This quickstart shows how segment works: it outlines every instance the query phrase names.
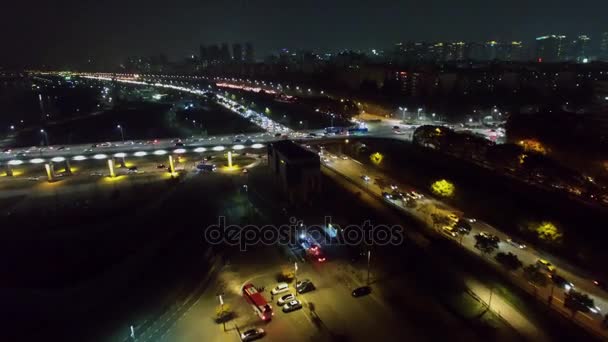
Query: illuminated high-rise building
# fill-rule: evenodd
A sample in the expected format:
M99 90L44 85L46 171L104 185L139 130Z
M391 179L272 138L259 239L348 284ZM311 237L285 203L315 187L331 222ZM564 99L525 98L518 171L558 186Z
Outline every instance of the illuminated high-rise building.
M536 58L538 62L558 62L563 61L566 55L566 36L562 35L547 35L547 36L536 37Z
M586 35L580 35L572 42L570 55L571 59L576 61L580 63L586 63L589 59L590 54L591 56L590 49L590 38Z
M608 61L608 32L605 32L601 34L599 50L599 55L602 60Z
M238 62L242 62L243 60L243 54L242 45L238 43L234 43L232 47L233 54L232 55L233 61Z
M245 46L245 62L249 63L253 63L254 61L254 51L252 43L246 43Z

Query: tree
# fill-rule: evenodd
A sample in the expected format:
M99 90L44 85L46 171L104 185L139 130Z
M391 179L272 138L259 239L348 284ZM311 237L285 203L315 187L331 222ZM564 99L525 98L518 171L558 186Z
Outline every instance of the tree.
M499 252L495 257L496 261L502 265L502 266L511 271L515 271L523 266L523 264L516 255L510 252L508 253Z
M530 264L523 269L523 275L526 280L535 285L541 287L545 287L548 283L549 280L546 274L539 270L535 264Z
M497 249L498 249L498 241L482 235L476 235L475 237L476 241L475 248L477 248L482 254L487 255L491 254L492 253Z
M564 306L571 310L573 318L578 311L583 312L589 312L591 307L594 307L594 303L593 299L588 296L589 295L573 290L569 290L566 294L564 301Z
M444 197L452 197L454 194L455 188L454 184L444 179L435 182L431 185L431 189L433 193L439 196Z
M291 282L294 280L295 276L294 269L292 268L284 267L281 272L278 273L277 278L278 282Z
M545 241L554 242L560 242L563 236L563 235L553 223L549 222L543 222L538 226L536 227L536 231L540 239Z

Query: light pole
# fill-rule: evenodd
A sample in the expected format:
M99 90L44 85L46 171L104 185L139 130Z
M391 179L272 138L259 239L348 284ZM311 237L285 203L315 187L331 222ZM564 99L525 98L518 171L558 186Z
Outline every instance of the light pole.
M222 319L223 327L224 332L226 332L226 321L224 316L223 318L224 312L224 302L221 294L217 297L219 298L220 306L220 311L222 315L223 316L219 318Z
M491 285L490 289L490 293L488 305L488 310L491 310L491 304L493 292L493 288Z
M124 144L125 139L124 138L124 131L123 127L119 124L118 126L117 124L117 127L120 131L123 144Z
M368 250L367 257L367 279L366 283L368 287L370 283L370 266L371 254L371 250Z
M420 118L420 114L422 110L422 108L418 108L417 111L417 115L418 121Z
M297 262L294 262L294 280L295 294L296 298L298 294L297 287L297 273L298 267Z
M44 135L45 141L45 143L48 148L49 144L48 139L48 134L43 128L42 130L41 128L40 133Z
M331 127L335 126L334 125L334 114L332 114L330 115L331 119Z
M402 122L405 122L405 114L407 110L407 108L405 107L399 107L399 108L402 112Z

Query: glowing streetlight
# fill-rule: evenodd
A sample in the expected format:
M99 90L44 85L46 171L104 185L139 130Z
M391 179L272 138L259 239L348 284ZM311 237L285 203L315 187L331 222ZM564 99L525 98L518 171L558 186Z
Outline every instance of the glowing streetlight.
M298 267L297 262L294 262L294 281L295 291L295 296L297 297L298 292L297 289L297 275Z
M124 137L124 128L119 124L118 123L117 127L120 131L123 144L125 140Z
M48 134L44 129L40 129L40 133L43 134L43 135L45 139L45 143L48 148L49 144L48 139Z
M371 254L371 250L368 250L367 257L367 281L366 283L369 287L370 281L370 266Z
M220 303L220 310L223 315L224 313L224 303L222 295L221 294L217 296L219 297L218 298ZM226 332L226 329L225 320L223 316L222 319L224 332Z
M399 107L399 108L402 112L402 121L405 121L405 114L407 110L407 107Z

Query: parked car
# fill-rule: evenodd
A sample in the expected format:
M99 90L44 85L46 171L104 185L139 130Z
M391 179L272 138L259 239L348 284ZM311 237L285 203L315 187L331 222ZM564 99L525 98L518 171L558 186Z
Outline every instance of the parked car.
M296 299L294 295L290 293L284 295L278 299L277 304L281 306L291 301Z
M281 294L279 293L287 292L289 289L289 285L286 283L279 283L276 287L271 290L271 294L274 295Z
M302 305L300 301L296 300L293 300L283 305L283 312L290 312L298 310L302 308Z
M297 292L301 294L315 290L316 288L312 282L308 279L304 279L306 280L299 281L297 282L296 287Z
M241 341L245 342L247 341L251 341L262 338L265 334L265 333L264 329L260 328L253 328L255 329L251 329L244 331L241 335Z

